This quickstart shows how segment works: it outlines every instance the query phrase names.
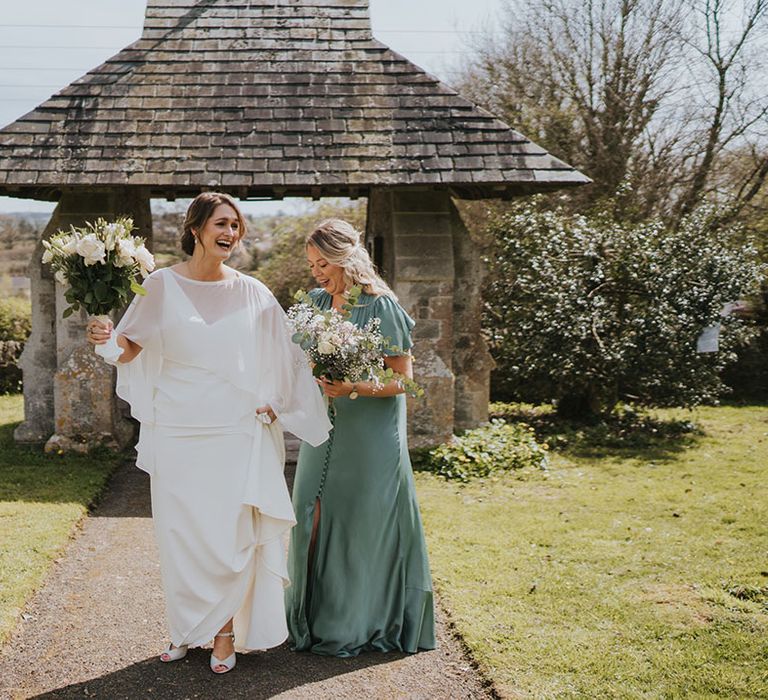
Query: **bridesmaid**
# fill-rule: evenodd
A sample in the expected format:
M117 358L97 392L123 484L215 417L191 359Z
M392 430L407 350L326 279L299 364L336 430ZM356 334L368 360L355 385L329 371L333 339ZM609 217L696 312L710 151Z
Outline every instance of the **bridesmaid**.
M292 499L298 523L292 532L289 559L290 586L285 593L288 624L294 650L351 658L366 650L415 652L435 648L432 584L407 445L406 402L402 389L394 382L375 391L372 384L317 380L326 396L332 398L336 411L330 415L334 428L328 440L317 448L303 442L300 451ZM322 222L307 239L306 252L310 269L320 287L310 292L316 306L341 310L347 291L356 284L364 290L351 314L351 321L361 327L373 316L380 318L380 332L403 352L384 352L386 365L401 374L412 377L411 333L414 323L398 303L393 292L377 274L357 232L348 222L333 219Z

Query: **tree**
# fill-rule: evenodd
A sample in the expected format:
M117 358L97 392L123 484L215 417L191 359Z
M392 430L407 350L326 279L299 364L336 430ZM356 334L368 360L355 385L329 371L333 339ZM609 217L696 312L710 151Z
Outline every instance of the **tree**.
M2 217L0 220L0 239L7 250L12 250L20 239L14 221L9 217Z
M255 276L265 283L273 292L284 309L293 304L293 294L300 289L306 289L316 286L308 268L304 243L307 236L320 221L329 218L341 218L347 220L360 231L365 231L366 210L364 201L354 202L346 204L332 200L322 202L306 213L299 215L282 215L273 219L274 228L272 234L274 242L272 248L264 254L263 261L255 272Z
M621 398L653 405L692 405L715 400L724 389L719 377L721 369L735 358L734 349L748 339L753 331L735 317L720 318L722 306L757 290L766 268L756 261L756 249L743 243L743 232L735 228L721 229L715 237L710 230L719 213L715 208L702 208L687 216L675 230L658 221L617 224L608 212L589 217L556 211L543 211L533 201L499 217L490 228L496 240L495 252L488 260L490 272L485 289L485 327L489 330L491 350L498 365L494 381L496 394L536 401L556 401L561 414L584 417L610 411ZM699 355L695 343L703 328L723 322L720 352Z
M604 208L609 201L617 218L632 221L660 215L676 225L706 197L750 202L762 188L768 173L768 146L766 139L768 92L762 58L768 48L767 0L509 0L498 38L484 38L464 81L463 90L552 152L592 176L595 185L574 191L571 208L575 211L594 205ZM741 179L724 183L720 173L734 150L753 154L752 167L745 170Z
M701 127L692 129L693 138L688 140L681 194L675 206L677 221L694 209L705 195L721 184L716 176L722 161L730 155L734 147L753 151L753 167L730 190L732 210L739 211L757 195L768 177L768 145L766 141L768 122L768 99L765 94L766 82L756 80L760 75L755 69L761 66L761 54L765 52L768 20L768 0L747 0L737 3L727 0L699 0L693 3L693 21L683 38L694 61L690 64L700 98Z

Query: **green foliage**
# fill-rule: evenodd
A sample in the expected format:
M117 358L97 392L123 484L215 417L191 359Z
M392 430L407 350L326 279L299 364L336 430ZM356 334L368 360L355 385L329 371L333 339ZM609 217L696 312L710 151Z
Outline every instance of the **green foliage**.
M430 471L449 479L467 482L474 478L480 478L504 471L531 468L546 469L548 464L547 445L538 443L533 434L533 429L523 424L508 424L499 419L493 419L489 424L476 429L465 431L464 435L452 439L425 454L416 454L416 465L424 471Z
M297 290L311 288L316 286L308 268L304 243L307 236L321 220L329 218L340 218L350 222L357 230L365 230L366 207L364 201L357 201L346 204L330 201L320 203L316 208L304 214L293 216L285 215L274 219L273 245L264 257L255 273L256 277L269 287L285 310L292 305L294 295Z
M719 212L705 206L684 220L678 230L671 230L658 222L616 223L607 213L588 217L540 210L533 200L494 220L489 228L496 245L488 260L490 273L486 282L484 320L497 366L494 383L495 397L539 402L556 401L562 413L584 417L610 411L621 398L652 405L694 405L715 401L725 388L719 377L721 369L736 358L734 350L754 334L739 318L719 316L724 304L756 292L766 267L757 261L755 249L737 228L713 230L712 223ZM723 322L719 353L698 354L695 343L703 328Z
M31 331L31 305L28 300L17 297L13 297L0 300L0 394L14 393L20 391L22 387L22 373L18 363L25 343Z
M737 401L756 402L768 402L768 363L766 359L768 355L768 279L766 279L761 298L752 300L752 306L750 320L756 327L757 333L745 347L739 349L737 362L726 369L723 375L723 381L733 392L732 398ZM768 260L768 247L762 253L762 260ZM763 245L768 244L768 236L763 236Z
M31 331L31 305L30 301L21 297L12 297L4 299L0 299L0 341L7 341L11 340L25 342Z
M65 298L70 305L62 314L65 318L80 310L81 306L89 313L94 315L107 314L128 304L133 294L145 295L146 291L136 281L133 277L125 273L125 268L116 268L108 266L89 266L78 256L71 260L68 282L70 286L65 290Z

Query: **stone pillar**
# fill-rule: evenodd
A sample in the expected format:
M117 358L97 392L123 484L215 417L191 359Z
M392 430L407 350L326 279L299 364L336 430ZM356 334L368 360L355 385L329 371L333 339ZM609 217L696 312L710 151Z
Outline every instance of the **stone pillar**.
M14 439L20 443L44 443L54 431L54 400L53 377L57 367L56 350L55 284L50 266L40 264L44 249L41 240L36 246L28 268L31 285L32 319L31 333L26 343L19 362L23 373L24 409L24 421L14 430ZM49 238L58 229L58 206L43 233L43 239Z
M454 335L453 366L456 377L455 386L455 404L454 427L457 432L475 427L488 420L488 409L490 390L490 373L495 364L482 335L481 319L482 313L482 300L481 293L484 270L478 246L473 242L457 208L450 202L453 237L453 250L455 274L453 312L454 316Z
M23 359L25 406L40 404L41 385L47 392L46 397L53 399L53 409L44 421L42 409L29 416L19 428L17 440L33 435L40 440L47 439L46 450L85 451L98 443L121 448L133 439L134 427L114 394L114 370L95 355L91 346L85 342L84 330L87 319L84 311L64 319L62 314L67 305L60 285L56 285L55 294L33 294L33 323L32 352ZM132 216L138 229L135 234L145 237L151 247L151 216L148 193L136 189L110 192L64 193L46 230L46 235L102 217L110 220L122 215ZM33 269L32 280L38 275L47 280L50 273L46 266L42 266L38 256L30 263ZM35 337L35 323L41 327L39 336ZM47 354L37 351L38 347L46 347Z
M453 208L448 193L427 190L397 189L373 189L369 195L366 239L370 249L379 252L377 263L406 310L417 323L414 333L414 377L425 388L425 397L409 402L409 442L412 447L432 446L450 438L454 428L454 391L453 350L454 256L452 226Z
M479 252L447 191L381 188L369 193L366 245L383 275L392 286L404 307L417 322L414 337L414 373L426 392L425 399L409 400L409 440L412 447L432 446L448 439L453 432L475 427L488 419L490 376L493 362L481 333L481 289L483 270Z

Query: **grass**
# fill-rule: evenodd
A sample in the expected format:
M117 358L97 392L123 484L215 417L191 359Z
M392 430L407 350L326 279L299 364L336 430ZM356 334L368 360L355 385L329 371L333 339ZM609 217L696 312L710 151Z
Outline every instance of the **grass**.
M103 452L91 457L45 455L40 448L18 447L13 443L12 432L24 414L22 396L0 396L0 644L10 635L26 601L39 586L51 563L61 552L77 524L97 497L118 462L119 456Z
M589 698L768 697L768 406L701 408L692 416L700 429L674 427L690 421L690 412L658 411L663 421L648 425L650 434L609 435L575 435L573 425L557 431L557 421L540 413L528 419L554 444L549 473L528 471L460 485L426 473L416 475L435 581L457 627L484 674L492 680L502 698Z

